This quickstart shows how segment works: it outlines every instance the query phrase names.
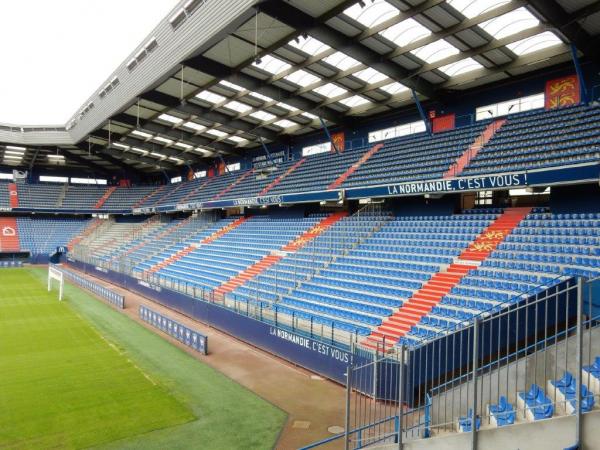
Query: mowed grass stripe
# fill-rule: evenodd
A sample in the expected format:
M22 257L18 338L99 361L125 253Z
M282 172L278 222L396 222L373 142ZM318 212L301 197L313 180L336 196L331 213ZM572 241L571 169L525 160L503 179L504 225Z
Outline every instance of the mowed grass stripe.
M138 368L115 348L111 347L90 325L71 308L68 301L58 302L56 292L47 293L41 277L23 269L0 269L0 412L0 448L84 448L192 421L195 417L191 409L175 398L162 386L153 384Z

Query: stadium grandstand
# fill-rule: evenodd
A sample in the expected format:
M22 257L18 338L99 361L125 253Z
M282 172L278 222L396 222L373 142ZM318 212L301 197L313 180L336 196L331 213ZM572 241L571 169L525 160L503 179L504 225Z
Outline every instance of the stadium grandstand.
M0 110L0 175L0 342L0 359L15 370L0 371L0 403L16 412L0 419L0 448L80 448L107 445L111 448L151 448L600 449L600 51L600 0L172 0L159 11L126 57L61 125L11 123L10 110ZM56 385L55 378L72 371L81 405ZM57 302L51 286L64 284L66 301ZM142 410L138 420L117 421ZM40 407L37 398L58 399ZM40 349L57 356L44 360Z

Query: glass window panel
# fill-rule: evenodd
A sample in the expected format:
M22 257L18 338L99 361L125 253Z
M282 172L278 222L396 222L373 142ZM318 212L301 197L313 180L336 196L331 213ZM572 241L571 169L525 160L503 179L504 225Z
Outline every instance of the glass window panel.
M507 45L509 49L519 56L524 55L557 45L563 43L554 33L547 31L542 33Z
M433 63L448 57L459 53L459 50L443 39L431 43L410 52L427 63Z
M468 18L477 17L483 13L494 9L510 2L510 0L447 0L448 5L449 4Z
M220 95L209 91L203 91L196 95L196 98L207 101L207 102L215 104L220 103L226 100L226 97Z
M368 100L361 96L357 95L341 100L339 102L351 108L365 104L370 103Z
M328 83L324 85L313 89L313 91L318 93L328 98L332 98L341 95L346 94L348 91L332 83Z
M354 76L370 84L379 82L384 80L388 78L386 75L370 67L363 70L354 73L353 76Z
M400 47L402 47L430 35L431 31L413 19L409 18L379 33L386 38L393 42Z
M469 72L475 70L482 68L483 66L472 58L465 58L463 60L440 67L439 70L451 77Z
M276 116L267 112L263 111L257 111L252 113L249 115L260 120L267 121L271 120L276 118Z
M366 1L362 2L364 6L359 3L357 3L345 10L344 13L368 28L373 27L399 14L399 10L384 0Z
M360 64L358 61L342 52L337 52L331 55L330 55L322 60L342 71L347 70Z
M298 85L299 86L304 87L317 82L321 80L320 78L306 71L302 70L298 70L284 77L287 80Z
M275 75L280 73L290 68L290 64L283 61L270 55L265 55L260 58L260 62L258 64L255 60L252 65L265 71Z
M306 38L300 37L289 42L288 44L312 56L319 54L331 48L329 46L314 38L311 35Z
M524 30L537 26L539 22L526 8L522 7L493 19L481 23L479 26L496 39L501 39L507 37Z
M400 83L396 82L391 83L379 88L392 95L394 95L402 92L410 90L405 86Z

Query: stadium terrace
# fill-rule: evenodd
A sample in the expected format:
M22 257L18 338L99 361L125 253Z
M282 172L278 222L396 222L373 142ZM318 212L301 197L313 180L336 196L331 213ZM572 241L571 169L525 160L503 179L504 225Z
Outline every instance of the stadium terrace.
M59 0L24 11L17 1L0 6L0 14L25 17L47 40L58 81L34 68L16 68L20 74L38 73L35 82L11 79L12 71L0 75L0 82L19 94L18 102L0 104L0 177L0 359L8 369L0 378L0 402L10 414L0 415L0 448L66 448L387 449L457 448L600 449L600 52L600 1L555 0L182 0L106 5L91 17ZM73 29L86 23L82 46L70 46L84 78L104 71L98 64L115 55L110 74L93 92L82 93L54 29ZM78 103L64 124L34 123L43 111L57 118L71 101ZM33 54L21 32L5 27L12 51ZM109 41L104 33L108 19L114 26ZM94 49L94 40L102 37L102 56ZM59 92L61 102L44 97Z

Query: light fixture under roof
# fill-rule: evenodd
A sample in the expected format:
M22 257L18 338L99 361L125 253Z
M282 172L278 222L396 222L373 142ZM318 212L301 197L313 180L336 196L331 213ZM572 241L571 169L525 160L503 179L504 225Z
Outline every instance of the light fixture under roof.
M316 92L325 97L330 98L336 97L347 93L347 90L336 85L332 83L328 83L324 85L318 87L312 90Z
M143 155L147 155L149 152L146 150L136 147L131 147L130 150L133 151L140 153Z
M137 130L134 130L130 133L137 136L142 137L148 139L146 138L151 138L152 136L151 134Z
M400 11L389 3L383 0L370 0L372 1L359 2L344 10L344 14L345 14L368 28L371 28L398 15Z
M306 39L302 37L294 39L287 44L291 46L300 50L309 55L314 56L332 48L327 45L309 35Z
M4 154L4 159L17 160L21 161L23 157L21 156L17 156L8 154Z
M197 131L202 131L206 129L206 127L200 124L194 122L188 121L183 124L183 126L194 130Z
M162 154L155 152L150 152L149 154L152 156L159 158L163 158L162 159L166 158L166 156Z
M184 121L183 120L183 119L167 114L161 114L158 118L164 121L166 121L173 124L178 124Z
M247 142L247 139L246 139L242 137L233 135L234 136L228 136L227 139L237 143L240 143Z
M112 145L118 148L120 148L126 150L130 148L129 146L118 142L113 142Z
M171 161L175 162L179 164L182 164L184 161L182 159L170 156L167 159Z
M226 100L226 97L220 95L212 92L210 91L205 91L207 90L197 93L195 97L204 101L215 104L220 103Z
M298 70L284 77L287 80L299 86L304 86L312 84L321 80L320 78L304 70Z
M291 65L279 59L267 54L263 56L258 60L253 63L252 66L259 68L274 75L276 75L290 68Z
M5 148L9 150L20 151L25 151L26 149L26 147L17 146L7 145Z
M193 148L193 146L185 143L180 142L177 142L173 145L187 150Z
M12 155L20 157L23 157L23 152L10 150L5 150L4 153L6 155Z
M49 154L46 156L50 159L55 160L59 160L64 159L64 155L50 154Z

